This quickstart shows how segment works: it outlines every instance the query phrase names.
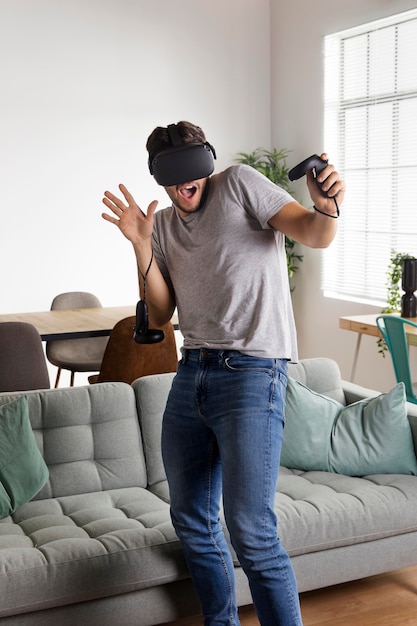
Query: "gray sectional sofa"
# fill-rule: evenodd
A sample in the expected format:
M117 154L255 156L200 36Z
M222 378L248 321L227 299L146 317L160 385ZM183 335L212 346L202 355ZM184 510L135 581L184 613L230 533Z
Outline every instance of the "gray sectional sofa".
M189 579L179 543L170 522L168 494L159 446L162 413L172 379L171 373L138 379L130 386L123 383L104 383L91 386L27 392L30 419L37 445L49 469L49 479L37 495L0 520L0 626L54 626L97 625L150 626L198 613L199 605ZM417 564L417 479L415 475L381 473L362 477L341 475L333 472L283 468L276 497L281 537L291 556L301 592ZM341 380L337 365L329 359L308 359L290 367L290 376L320 393L348 404L377 393ZM244 574L236 562L238 600L240 605L250 604L251 598ZM413 438L417 443L417 406L407 405ZM20 394L0 394L0 407L19 398Z

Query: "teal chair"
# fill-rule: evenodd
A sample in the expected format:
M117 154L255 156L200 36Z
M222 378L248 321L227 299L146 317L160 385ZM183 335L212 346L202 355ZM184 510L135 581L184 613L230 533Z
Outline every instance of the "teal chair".
M391 315L382 315L377 317L376 322L378 328L389 350L391 357L397 382L402 382L405 384L407 399L410 402L417 404L417 397L412 383L406 334L406 326L414 327L417 331L417 324L408 319Z

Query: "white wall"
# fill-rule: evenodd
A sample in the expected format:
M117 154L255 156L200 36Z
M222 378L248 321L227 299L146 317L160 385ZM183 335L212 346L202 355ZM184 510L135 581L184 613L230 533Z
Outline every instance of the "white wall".
M417 6L416 0L358 0L311 3L301 0L211 0L208 4L187 0L49 0L0 0L0 112L1 228L0 232L1 312L47 310L54 295L67 290L86 290L95 292L105 305L134 303L137 297L136 274L131 250L118 231L101 219L103 190L116 188L120 181L128 185L144 208L155 197L164 205L165 195L148 174L144 144L149 133L156 125L186 119L200 124L218 152L218 170L229 164L237 152L271 145L292 149L295 162L322 148L323 126L323 81L322 42L325 34ZM338 316L371 312L378 309L323 298L320 289L321 252L306 250L294 297L301 357L327 355L337 359L346 378L350 372L356 335L338 329ZM381 391L392 383L391 363L378 357L374 339L364 337L356 379Z
M1 312L48 310L54 294L70 290L87 290L96 293L105 305L130 304L137 300L136 273L132 250L116 229L101 219L103 190L115 190L119 182L125 182L145 209L155 197L165 206L166 197L147 172L146 138L155 126L187 119L202 126L218 154L217 169L227 166L239 151L270 143L270 49L269 0L212 0L208 3L183 0L0 0L0 114L1 229L0 233Z
M417 7L417 0L357 0L308 3L303 0L294 0L287 2L280 0L271 0L272 64L272 144L278 148L284 147L292 150L291 165L314 153L327 150L323 143L323 37L334 32ZM344 377L349 379L358 334L339 329L339 316L378 313L380 308L327 298L320 291L320 280L322 251L303 249L304 261L296 278L296 287L293 298L297 324L301 357L330 356L339 362ZM395 382L389 357L384 359L379 355L375 338L363 336L355 381L375 389L386 390ZM308 203L304 182L297 184L297 197ZM347 203L341 211L350 211ZM410 61L410 69L415 65L415 59ZM381 266L381 273L387 269Z

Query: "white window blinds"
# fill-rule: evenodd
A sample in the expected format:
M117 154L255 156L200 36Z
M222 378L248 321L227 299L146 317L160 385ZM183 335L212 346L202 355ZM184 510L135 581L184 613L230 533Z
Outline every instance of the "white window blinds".
M417 256L417 10L325 37L325 145L333 163L337 165L348 185L336 240L325 253L323 268L323 288L328 294L353 299L386 302L386 273L392 251Z

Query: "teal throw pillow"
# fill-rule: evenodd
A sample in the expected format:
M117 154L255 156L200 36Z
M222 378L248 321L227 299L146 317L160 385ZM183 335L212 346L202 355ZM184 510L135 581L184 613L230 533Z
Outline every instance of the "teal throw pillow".
M29 417L28 403L27 396L22 396L9 404L0 406L0 519L12 513L23 504L28 501L40 491L48 479L49 473L44 460L36 444Z
M375 397L362 400L347 406L313 391L299 382L289 377L286 398L286 420L281 459L281 466L307 471L314 470L333 472L353 476L362 476L372 474L417 474L417 462L414 450L411 430L407 416L405 388L403 383L399 383L388 392Z

